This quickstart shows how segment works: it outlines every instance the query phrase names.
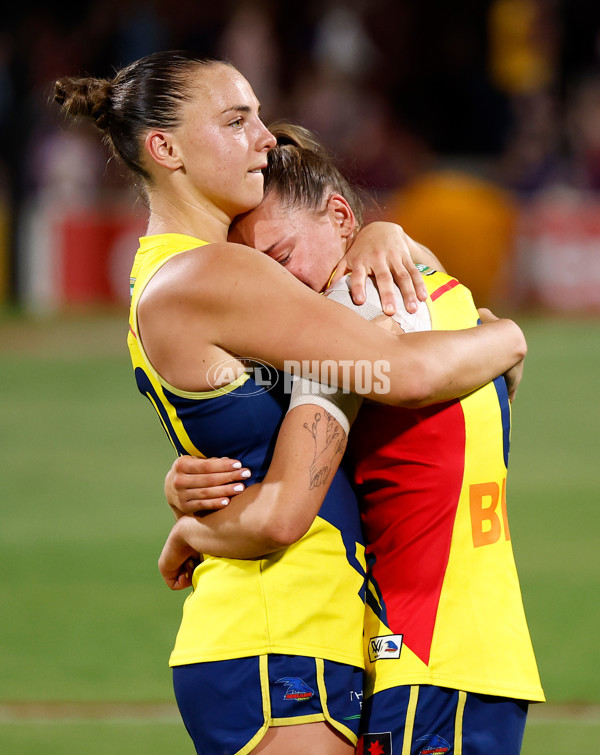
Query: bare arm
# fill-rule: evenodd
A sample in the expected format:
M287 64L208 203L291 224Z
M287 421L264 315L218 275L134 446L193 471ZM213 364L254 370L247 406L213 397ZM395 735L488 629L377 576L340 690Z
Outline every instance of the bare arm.
M146 349L154 365L171 384L185 388L189 376L206 375L207 352L198 349L198 344L214 345L219 350L264 361L284 370L292 362L321 363L327 359L334 367L333 378L341 385L349 379L349 389L361 391L360 375L354 366L357 360L388 364L391 383L389 393L380 394L374 389L363 394L379 402L410 407L422 406L464 395L508 370L526 354L525 336L511 320L499 320L469 330L407 334L400 339L364 320L358 315L310 290L265 255L236 244L215 244L178 256L165 265L151 282L140 303L141 331Z
M293 544L307 532L316 516L343 455L346 445L346 432L337 421L323 408L312 405L302 405L291 410L284 418L269 469L263 481L249 487L241 493L225 508L202 517L184 516L178 519L171 531L159 559L159 568L167 584L173 589L180 589L191 585L187 560L201 553L230 558L255 558Z

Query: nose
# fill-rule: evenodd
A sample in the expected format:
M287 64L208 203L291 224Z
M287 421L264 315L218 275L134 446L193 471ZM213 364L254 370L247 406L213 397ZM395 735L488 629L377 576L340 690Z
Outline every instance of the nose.
M261 126L259 137L260 151L267 151L271 149L276 146L277 142L276 138L268 129L262 121L260 121L260 128Z

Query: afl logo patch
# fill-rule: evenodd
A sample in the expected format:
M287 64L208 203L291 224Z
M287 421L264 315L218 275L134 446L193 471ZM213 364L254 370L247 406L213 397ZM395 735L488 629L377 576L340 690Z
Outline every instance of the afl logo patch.
M400 657L403 640L403 635L402 634L391 635L375 637L371 638L369 642L369 658L371 662L386 659L396 659Z

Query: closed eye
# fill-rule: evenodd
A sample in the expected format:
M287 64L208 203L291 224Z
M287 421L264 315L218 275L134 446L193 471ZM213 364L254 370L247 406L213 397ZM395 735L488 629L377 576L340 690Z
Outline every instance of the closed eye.
M276 249L277 245L275 244L270 247L263 252L269 256L269 257L283 266L287 265L291 259L293 251L293 248Z

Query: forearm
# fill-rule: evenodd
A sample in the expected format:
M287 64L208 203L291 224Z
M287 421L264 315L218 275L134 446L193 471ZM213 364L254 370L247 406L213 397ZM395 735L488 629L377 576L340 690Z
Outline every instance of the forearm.
M422 380L415 388L414 401L407 402L404 388L398 402L394 394L392 381L391 400L384 402L411 407L425 406L465 395L498 377L523 359L527 351L525 338L519 327L510 320L499 320L476 327L458 331L438 331L402 335L401 339L418 343L418 339L427 338L425 346L418 344L414 350L416 372Z
M185 545L193 551L209 555L227 558L248 559L262 556L280 549L283 545L270 537L270 530L261 519L270 516L269 490L261 483L253 485L237 496L227 509L207 513L201 517L190 515L182 516L176 523L170 533L171 547L179 553L184 552Z
M287 414L282 424L269 470L263 482L252 485L235 497L227 507L200 517L186 516L179 519L171 532L172 544L180 549L183 542L195 552L230 558L254 558L273 552L298 540L308 531L323 501L331 481L340 463L346 444L346 433L339 423L322 408L312 405L302 405Z

